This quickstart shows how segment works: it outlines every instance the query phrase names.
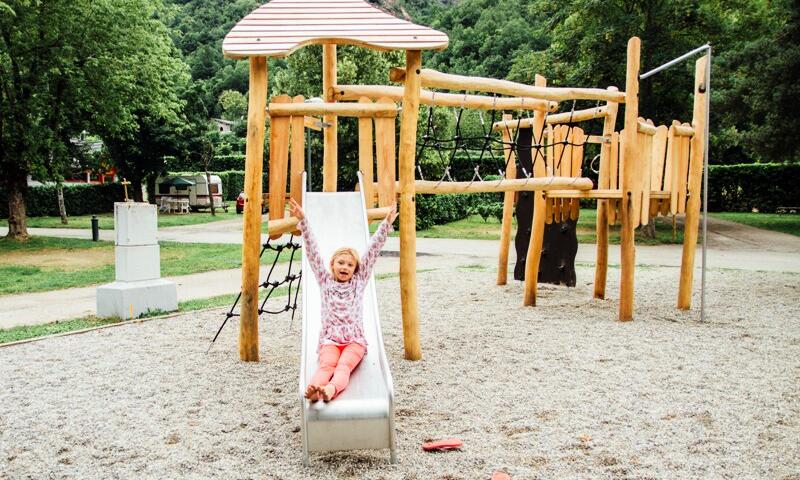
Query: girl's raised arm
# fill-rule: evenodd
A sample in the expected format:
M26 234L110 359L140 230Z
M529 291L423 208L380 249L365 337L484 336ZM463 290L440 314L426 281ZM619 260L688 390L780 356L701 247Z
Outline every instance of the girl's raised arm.
M298 223L298 228L301 232L303 237L305 254L308 260L315 277L320 284L327 280L330 275L322 260L319 252L317 243L311 228L300 205L294 199L290 199L289 206L290 214L296 217L300 220Z
M371 273L375 263L391 229L392 224L397 216L396 204L392 206L388 215L382 222L377 230L370 239L367 250L360 261L359 270L357 274L360 278L367 279Z

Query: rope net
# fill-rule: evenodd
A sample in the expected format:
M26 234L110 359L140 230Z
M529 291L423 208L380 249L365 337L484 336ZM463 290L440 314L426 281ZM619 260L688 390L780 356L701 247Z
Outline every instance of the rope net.
M502 129L493 132L493 127L499 115L502 119L502 111L495 109L490 110L488 123L483 111L477 110L479 129L474 127L476 122L472 122L472 131L465 132L464 120L468 111L463 106L452 111L454 120L453 135L449 138L442 133L448 126L437 125L437 107L428 106L425 131L417 142L417 159L423 159L427 153L440 168L440 173L437 177L438 182L466 180L457 178L454 169L454 161L460 153L471 165L471 181L483 181L483 176L499 174L501 182L513 158L519 161L521 152L531 152L532 164L530 171L520 164L517 170L523 174L522 178L531 178L538 161L542 162L548 175L558 176L567 169L562 168L562 162L572 162L572 158L566 157L573 147L583 148L589 143L588 138L572 119L577 103L573 101L569 120L562 125L562 131L554 135L553 132L560 127L547 126L547 112L541 129L533 134L530 143L520 141L520 132L526 128L522 126L523 116L518 116L515 127L511 127L514 121L504 123ZM418 163L416 175L419 180L425 180L421 163ZM598 101L595 107L599 112L600 106ZM550 159L545 152L551 150ZM528 110L528 120L532 119ZM509 140L502 139L504 134ZM574 141L579 137L582 141ZM487 167L494 171L488 172Z
M269 269L266 280L259 285L259 289L266 289L266 294L260 303L258 311L259 316L265 313L270 314L277 314L292 311L292 323L298 306L297 302L299 291L299 283L302 278L302 270L298 269L294 271L295 259L300 257L295 253L302 248L300 243L294 241L294 234L285 244L272 245L269 239L262 247L259 257L261 259L266 251L276 252ZM230 308L225 314L225 318L209 346L209 350L217 339L230 318L240 316L240 312L237 308L242 295L241 289ZM287 289L286 303L282 308L275 310L267 309L267 303L276 292L285 285ZM286 274L280 280L273 280L273 274L284 250L288 250L290 254Z

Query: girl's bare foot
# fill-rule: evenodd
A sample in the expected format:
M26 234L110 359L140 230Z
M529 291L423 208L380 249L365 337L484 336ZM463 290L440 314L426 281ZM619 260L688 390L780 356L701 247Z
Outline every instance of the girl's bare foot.
M320 397L323 401L328 402L332 399L336 392L336 388L333 384L329 384L324 387L318 388L319 393Z
M308 386L305 392L305 398L309 399L312 403L318 401L319 399L319 388L313 385L308 385Z

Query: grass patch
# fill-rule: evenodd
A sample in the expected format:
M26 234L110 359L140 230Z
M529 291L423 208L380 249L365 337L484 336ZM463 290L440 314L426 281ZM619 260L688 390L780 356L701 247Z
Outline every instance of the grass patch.
M158 228L198 224L240 218L235 212L235 205L231 204L227 213L219 208L214 216L208 211L180 215L174 214L158 213ZM26 221L29 228L55 228L78 229L91 229L91 215L68 216L68 225L63 225L59 217L48 216L40 217L28 217ZM114 217L113 212L97 214L100 230L114 230ZM7 219L0 219L0 226L7 227Z
M118 323L123 321L117 317L104 319L94 316L88 316L82 318L32 326L22 326L0 330L0 344L14 342L22 340L96 327ZM148 318L163 315L167 313L178 314L218 307L230 307L236 299L238 294L226 294L207 298L196 299L179 302L177 312L151 311L144 314L138 318ZM288 292L288 287L281 287L274 291L271 298L278 298L286 296ZM376 280L398 277L398 272L375 275ZM419 269L418 273L432 271L436 269ZM260 301L264 301L262 296Z
M800 237L800 214L779 214L757 213L735 212L721 212L719 213L711 213L710 215L716 218L735 222L763 229L785 233Z
M458 221L441 225L437 225L425 230L418 231L417 236L423 238L437 238L499 240L500 236L501 222L494 218L484 221L479 215L473 215ZM656 219L656 238L645 237L640 230L636 232L636 243L642 245L656 245L678 243L683 243L683 233L681 229L677 230L675 238L673 239L671 219L660 217ZM579 243L596 243L596 209L581 209L576 229L577 238ZM620 244L619 224L609 227L609 244ZM516 233L516 219L514 218L512 225L512 238Z
M27 242L21 242L0 238L0 285L0 295L53 290L94 285L111 282L115 277L113 242L93 242L89 240L42 237L31 237ZM171 242L161 242L161 275L166 277L241 267L241 249L240 245L218 244L190 244ZM262 264L270 264L276 253L268 250L262 259ZM281 253L281 262L289 259L289 251Z
M33 326L21 326L0 330L0 344L14 342L31 338L62 333L89 328L118 323L122 320L116 317L104 319L93 316L88 316L82 318L65 321Z
M486 271L490 269L488 266L480 264L470 264L468 265L461 265L457 267L459 270L470 271Z

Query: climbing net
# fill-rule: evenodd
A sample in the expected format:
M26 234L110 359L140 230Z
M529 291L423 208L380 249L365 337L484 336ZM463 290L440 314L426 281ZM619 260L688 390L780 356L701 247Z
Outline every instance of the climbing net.
M583 147L588 144L589 135L584 137L584 141L579 143L571 141L573 130L578 124L572 120L577 102L573 100L569 118L564 124L568 130L557 140L545 134L548 128L547 118L550 112L545 112L545 117L539 132L532 132L531 142L520 141L520 134L526 128L522 126L523 116L517 116L516 127L512 129L513 122L503 122L501 131L495 132L494 127L499 112L502 118L502 112L494 108L490 110L490 119L487 124L483 111L478 110L480 131L465 135L462 123L464 118L465 106L452 110L455 121L454 134L451 139L443 136L434 119L434 105L428 107L425 131L417 143L417 158L422 158L426 151L431 150L435 153L434 158L442 170L437 182L457 181L453 169L453 163L459 153L463 154L472 166L472 177L470 181L483 181L481 168L484 167L483 175L487 175L485 163L498 173L501 182L505 177L509 164L514 157L519 161L521 152L531 152L532 163L530 172L521 164L519 170L525 179L531 178L537 161L544 162L547 171L561 172L561 164L568 146L575 147ZM545 153L549 147L558 151L557 158L552 158L548 169L548 159ZM422 166L417 164L417 175L419 180L425 180ZM533 125L530 111L526 110L527 119L526 124ZM600 112L600 101L594 107ZM596 156L590 168L597 173L593 166ZM504 140L502 133L505 133L508 140Z
M269 239L262 247L259 257L260 259L267 250L276 252L265 281L258 286L267 290L258 310L258 314L276 314L291 311L293 322L297 307L297 300L299 292L299 283L302 277L302 270L298 269L295 274L293 270L295 258L300 256L295 254L301 247L300 243L294 241L294 235L292 235L287 243L272 245ZM286 284L288 290L286 302L282 309L272 310L267 308L267 303L274 293ZM241 316L237 308L242 295L241 290L229 310L225 313L225 317L209 346L209 350L213 345L230 318ZM287 272L281 280L271 280L277 264L284 250L290 250Z

